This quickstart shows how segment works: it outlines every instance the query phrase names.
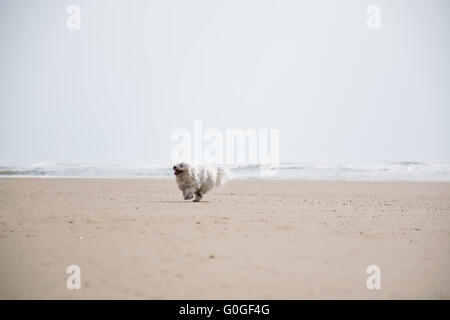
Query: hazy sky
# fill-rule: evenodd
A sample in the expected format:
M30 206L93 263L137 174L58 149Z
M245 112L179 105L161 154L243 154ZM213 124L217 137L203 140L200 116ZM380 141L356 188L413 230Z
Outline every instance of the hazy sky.
M28 164L43 161L70 163L141 163L158 164L170 161L171 133L178 128L193 129L193 120L202 120L205 128L280 128L280 161L355 162L408 161L450 162L450 24L449 19L450 1L416 0L354 1L246 0L114 1L108 0L36 1L2 0L0 4L0 165ZM372 4L380 6L382 21L381 30L368 30L366 8ZM66 27L67 7L72 4L81 7L81 30L70 30Z

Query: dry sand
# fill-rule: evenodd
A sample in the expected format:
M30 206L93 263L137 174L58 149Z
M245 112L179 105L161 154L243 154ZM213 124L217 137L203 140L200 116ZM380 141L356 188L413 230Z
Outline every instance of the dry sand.
M0 298L5 299L90 299L94 298L169 299L318 299L327 298L348 299L450 298L450 227L449 223L450 201L450 183L361 182L261 181L232 181L224 187L207 195L204 202L196 203L182 200L174 180L78 179L6 179L0 179ZM73 264L80 265L82 290L67 290L66 285L66 267ZM368 290L366 286L366 267L373 264L381 267L381 290Z

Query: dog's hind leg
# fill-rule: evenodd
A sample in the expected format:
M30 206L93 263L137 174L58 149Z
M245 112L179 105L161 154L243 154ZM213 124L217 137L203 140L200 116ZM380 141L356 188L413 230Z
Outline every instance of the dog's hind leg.
M204 197L203 196L200 191L198 191L195 193L195 197L193 201L196 202L202 201L200 200Z

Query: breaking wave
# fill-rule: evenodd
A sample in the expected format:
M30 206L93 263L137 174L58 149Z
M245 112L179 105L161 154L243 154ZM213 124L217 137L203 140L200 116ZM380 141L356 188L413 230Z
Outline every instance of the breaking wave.
M420 181L450 181L450 164L435 164L406 161L405 162L368 164L342 164L310 163L285 163L278 166L273 175L268 176L262 174L263 167L256 165L228 166L235 178L246 179L288 179L311 180L393 180ZM100 178L169 178L173 176L171 165L138 165L134 164L124 165L71 164L65 164L46 162L25 166L6 166L0 167L0 177L65 177Z

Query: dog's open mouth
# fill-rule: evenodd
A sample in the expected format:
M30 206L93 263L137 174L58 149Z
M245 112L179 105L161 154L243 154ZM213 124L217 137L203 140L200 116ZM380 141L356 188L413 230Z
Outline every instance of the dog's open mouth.
M174 175L178 175L183 172L182 170L174 169Z

